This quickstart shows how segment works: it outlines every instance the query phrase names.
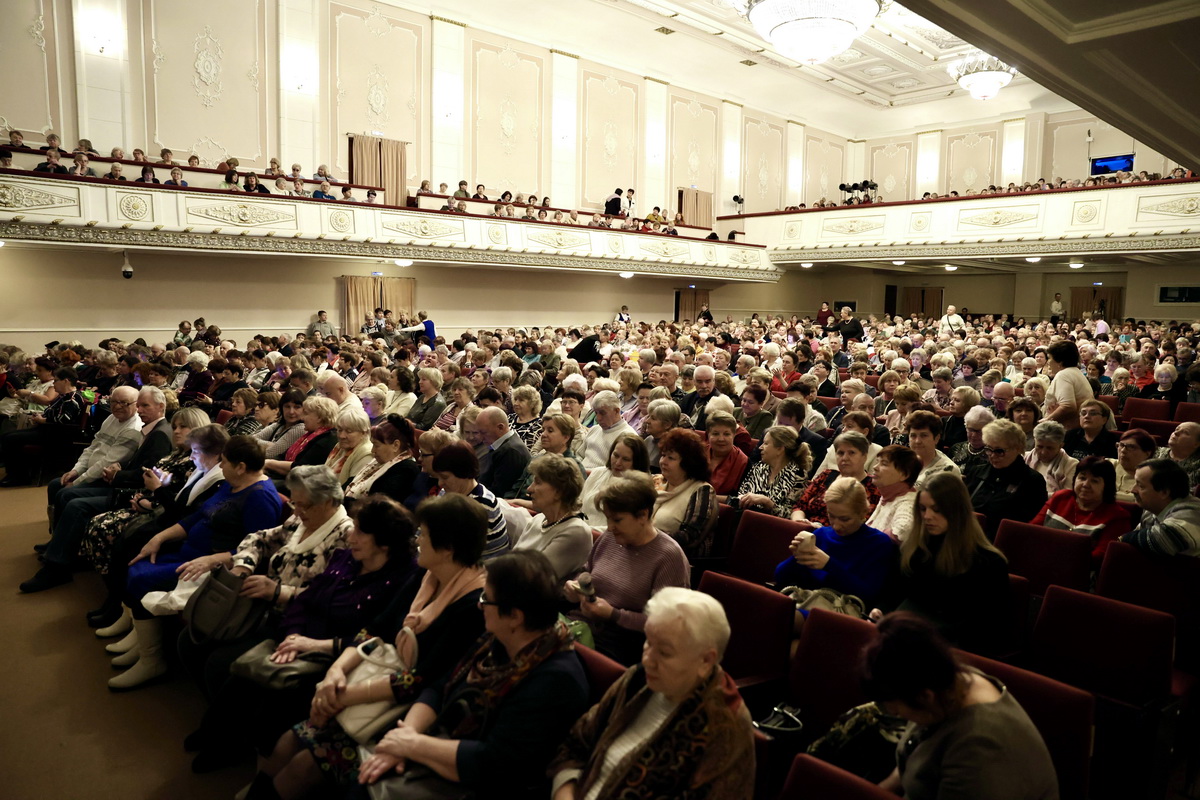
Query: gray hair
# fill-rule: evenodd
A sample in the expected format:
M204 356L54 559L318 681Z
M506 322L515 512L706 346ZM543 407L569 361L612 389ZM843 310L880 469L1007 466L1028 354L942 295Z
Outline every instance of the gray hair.
M286 487L291 491L301 490L307 494L310 503L314 505L329 504L334 505L342 503L344 495L338 476L326 465L297 466L287 474Z
M981 428L995 419L995 417L987 407L980 405L975 405L968 410L964 416L964 426L977 426Z
M1033 430L1033 436L1035 441L1043 441L1053 443L1061 446L1065 439L1065 429L1058 421L1048 420L1038 423Z
M839 444L846 443L866 455L869 451L870 441L862 434L856 431L847 431L840 434L834 439L833 444L835 451Z
M512 368L502 366L495 369L492 373L492 378L493 382L500 382L511 383L514 377Z
M336 421L336 429L345 430L351 432L367 432L370 428L370 420L364 409L360 407L356 408L351 407L342 410L337 414Z
M691 640L698 648L704 650L711 648L716 650L718 661L722 658L729 640L731 629L724 610L719 601L707 594L686 588L668 586L661 589L645 604L646 620L668 621L675 619L682 620L684 629Z
M682 413L678 404L674 400L666 399L653 400L647 407L647 416L672 427L678 426Z
M718 411L722 411L732 415L734 411L734 407L732 399L725 395L714 395L705 406L706 414L711 414Z
M165 408L166 404L166 398L164 393L159 387L153 386L145 386L140 389L139 398L143 395L147 396L151 403Z
M608 408L612 408L619 409L621 404L619 399L615 393L608 390L598 392L592 399L591 404L593 411L597 411Z
M187 359L187 363L196 365L202 370L207 369L210 359L208 355L201 350L197 350L190 353Z

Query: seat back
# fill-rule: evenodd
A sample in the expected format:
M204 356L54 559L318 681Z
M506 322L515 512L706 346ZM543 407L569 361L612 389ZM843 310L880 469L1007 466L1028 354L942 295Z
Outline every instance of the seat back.
M1031 604L1032 594L1029 580L1022 576L1010 573L1008 577L1009 583L1009 636L1002 653L1016 654L1022 652L1026 646L1031 610Z
M1175 430L1179 423L1171 420L1135 418L1128 424L1130 429L1140 428L1152 436L1159 446L1166 446L1170 436Z
M1086 800L1090 765L1095 708L1095 699L1088 692L1015 666L963 651L956 651L960 661L1000 680L1028 714L1046 745L1054 764L1059 783L1060 800Z
M1177 422L1192 421L1200 422L1200 403L1181 402L1177 404L1173 420Z
M1200 559L1179 555L1170 559L1152 558L1131 544L1115 540L1106 550L1096 586L1096 593L1101 596L1166 613L1175 617L1181 630L1200 627L1200 595L1196 594L1200 582Z
M741 516L727 564L728 573L748 581L766 583L772 581L776 566L790 556L790 543L801 528L794 522L758 512L744 511Z
M1097 395L1095 399L1099 400L1107 405L1114 416L1116 416L1118 409L1118 398L1114 395Z
M1171 418L1169 401L1163 400L1157 400L1135 397L1131 397L1126 399L1122 414L1122 419L1127 422L1136 418L1158 420L1167 420Z
M229 410L220 410L218 413L214 423L220 425L225 425L226 422L233 417L233 412Z
M593 704L599 701L607 691L626 671L626 667L593 649L580 644L576 643L575 650L582 662L589 686L589 700Z
M782 679L787 673L795 614L795 605L791 598L765 587L735 577L709 571L701 579L698 590L715 598L723 606L731 628L731 636L722 661L723 668L737 682L761 682Z
M1032 596L1043 596L1050 585L1058 585L1083 591L1089 590L1090 581L1092 540L1085 534L1005 519L1000 523L995 540L996 546L1007 556L1010 572L1029 579Z
M1121 703L1138 706L1171 696L1175 620L1169 614L1058 586L1049 586L1034 628L1029 653L1031 667L1042 674Z
M873 388L877 388L878 386L880 376L876 375L867 375L865 379L867 385Z
M875 625L866 621L821 610L813 610L808 614L788 676L788 702L800 709L808 738L814 739L823 734L842 713L869 700L863 693L858 677L860 653L875 637Z
M711 552L711 556L715 558L722 558L728 556L732 548L740 518L737 510L727 504L718 504L718 515Z
M895 800L895 795L867 781L826 762L806 754L799 754L795 758L782 791L779 796L780 800Z

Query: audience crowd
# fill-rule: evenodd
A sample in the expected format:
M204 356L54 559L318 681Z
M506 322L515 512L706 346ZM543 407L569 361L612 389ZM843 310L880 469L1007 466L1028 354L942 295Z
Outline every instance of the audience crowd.
M159 341L50 342L40 354L0 346L0 451L7 488L47 476L51 539L35 548L42 564L20 590L32 594L68 584L82 565L102 575L108 597L87 619L123 671L108 682L114 691L133 690L169 673L164 647L174 647L210 705L186 743L199 773L260 759L246 798L302 797L374 783L373 797L457 797L466 790L497 797L750 797L754 762L749 712L720 664L731 630L720 603L692 589L706 560L722 556L716 530L722 507L796 521L791 553L775 570L776 589L855 599L880 631L863 671L872 698L911 711L922 689L954 700L935 706L942 718L975 703L993 705L1045 781L1045 747L1002 685L956 666L945 642L984 655L1000 649L1009 605L1006 555L993 541L1004 519L1087 534L1097 566L1110 543L1121 540L1156 557L1200 555L1200 422L1180 421L1168 436L1116 425L1128 398L1158 399L1174 413L1200 401L1199 322L1023 320L948 311L941 319L837 315L825 303L816 316L717 318L705 304L694 321L635 322L626 309L602 324L469 330L440 337L429 314L374 310L358 334L338 336L323 311L300 332L232 341L205 320L185 321ZM229 571L267 612L264 625L233 640L200 641L168 624L184 597L219 570ZM606 693L591 695L574 641L588 645L629 668ZM937 785L937 771L907 772L904 760L889 786ZM920 674L898 654L907 647L937 670ZM795 624L799 633L812 606L799 603Z

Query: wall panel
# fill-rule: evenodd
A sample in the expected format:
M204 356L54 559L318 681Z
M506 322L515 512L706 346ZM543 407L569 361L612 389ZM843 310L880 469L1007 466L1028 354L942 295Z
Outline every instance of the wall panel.
M916 145L912 137L881 140L868 140L867 145L868 150L867 167L871 180L879 185L877 192L880 198L886 201L903 201L915 198Z
M549 191L549 165L550 87L548 50L468 29L466 93L468 129L467 181L472 184L483 182L495 195L507 190L540 195Z
M810 206L823 199L828 201L839 202L843 196L838 188L839 184L844 183L846 139L808 127L805 134L805 156L804 161L805 177L803 201Z
M744 111L742 129L743 150L741 184L741 193L745 201L744 212L749 213L783 210L784 202L784 188L786 141L786 121L766 116L752 111Z
M670 166L668 192L683 187L693 187L701 191L716 193L719 131L719 101L692 93L682 93L673 88L668 93L669 112L668 117L669 130L668 143Z
M579 97L580 126L579 147L579 184L581 188L581 204L585 207L602 207L605 199L617 187L639 187L637 170L642 122L640 92L643 81L634 75L620 72L595 64L585 62L580 64Z
M71 62L73 48L68 4L62 0L8 0L3 4L4 22L0 26L0 51L7 66L0 115L0 129L22 130L30 144L37 146L45 133L56 132L73 146L69 129L74 117L64 106L73 106L73 78L60 69L59 64Z
M977 192L997 182L1001 173L1001 161L1000 134L998 125L945 132L943 153L944 173L946 177L946 192L957 191L961 194L971 191Z
M374 133L390 139L410 142L407 154L408 184L419 184L427 140L423 123L429 115L429 18L368 0L329 2L328 76L324 89L328 141L334 143L334 152L326 156L336 176L345 177L349 172L347 133Z

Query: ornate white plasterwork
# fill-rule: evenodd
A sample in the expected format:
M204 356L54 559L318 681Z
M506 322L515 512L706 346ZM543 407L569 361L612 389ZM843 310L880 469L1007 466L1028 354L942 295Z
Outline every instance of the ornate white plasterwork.
M407 234L415 238L427 239L448 238L453 237L461 239L464 235L464 229L461 222L447 223L427 218L409 219L400 218L394 215L385 215L379 225L385 229Z
M802 230L802 222L795 220L785 223L783 230L783 239L788 240L794 240L800 237Z
M504 225L496 224L488 224L487 231L488 240L493 244L499 246L507 245L507 230Z
M352 233L354 230L354 220L353 216L350 212L343 210L335 210L329 213L329 227L335 231L342 233Z
M730 262L745 265L757 265L761 264L760 253L757 251L743 250L731 250L728 257Z
M79 204L78 191L70 190L71 194L59 194L41 189L4 183L0 183L0 209L11 210L39 211L49 209L78 208Z
M674 258L685 255L689 252L689 247L686 245L667 242L652 242L640 242L640 250L665 258Z
M382 37L390 33L393 29L387 18L383 15L378 5L373 7L369 16L363 19L364 25L369 32L378 37Z
M1138 216L1141 217L1142 213L1187 218L1200 216L1200 195L1185 195L1163 200L1157 197L1139 198Z
M590 245L590 238L562 231L537 231L526 236L526 240L559 249L565 249L588 246Z
M220 41L216 39L210 27L206 25L203 31L195 37L194 46L195 58L193 67L195 74L192 81L193 88L204 106L211 107L220 99L223 89L221 78L223 51Z
M826 232L847 235L856 235L880 229L884 226L882 218L855 218L847 220L825 221L821 230Z
M157 40L152 38L153 68L154 75L157 75L164 64L166 60L165 54L162 50Z
M117 209L123 218L133 221L153 221L153 205L151 196L147 193L141 192L118 192Z
M608 250L614 254L624 254L624 241L623 237L610 235L607 237L608 243Z
M1074 207L1073 218L1074 223L1082 225L1090 224L1094 222L1098 219L1100 211L1100 203L1087 201L1089 202L1076 202Z
M964 224L991 227L1003 227L1030 221L1038 218L1036 213L1021 212L1002 210L995 210L966 216L960 216L960 224Z
M910 232L920 233L928 230L931 222L931 212L913 212L910 217Z
M770 189L771 169L766 154L761 154L759 159L757 177L760 198L765 198L768 194Z
M230 156L229 150L220 143L207 136L198 139L188 148L189 152L197 155L204 166L216 165Z
M368 74L366 94L368 111L368 116L372 124L381 125L387 123L390 118L387 108L389 97L388 93L389 83L378 65L374 64Z
M255 61L247 73L247 77L254 89L256 93L259 91L259 66L258 61Z
M224 222L245 227L256 227L289 222L294 224L296 221L295 208L290 206L280 207L278 203L274 203L270 206L245 203L231 202L218 204L190 206L187 210L188 216Z
M33 24L27 30L36 45L44 55L46 53L46 41L44 37L45 27L45 22L44 15L39 15L35 17Z

